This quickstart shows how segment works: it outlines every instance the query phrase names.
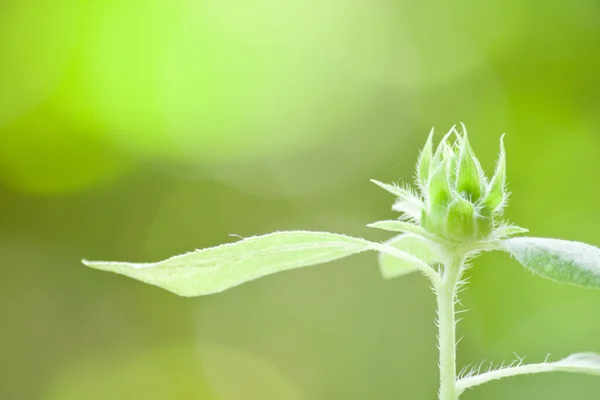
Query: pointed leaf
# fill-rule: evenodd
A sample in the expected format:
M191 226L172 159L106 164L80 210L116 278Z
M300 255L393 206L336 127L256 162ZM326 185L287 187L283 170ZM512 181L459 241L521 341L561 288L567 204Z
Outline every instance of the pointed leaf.
M421 215L421 210L424 206L420 197L412 189L403 187L393 184L386 184L372 179L371 181L385 190L399 197L392 207L393 210L406 214L408 218L418 222Z
M437 262L437 256L432 248L432 244L426 239L420 236L411 234L404 234L388 240L385 244L407 253L416 257L425 263L430 265ZM386 279L389 279L405 275L415 271L419 270L419 265L404 259L400 259L389 254L389 253L379 253L379 265L382 276Z
M447 173L449 161L445 159L432 174L428 182L428 194L429 208L436 204L440 204L448 202L451 197L451 193L450 184L448 179L449 177Z
M384 220L373 223L366 225L369 227L380 229L387 231L396 232L402 232L413 233L425 237L430 236L428 232L420 226L407 222L395 220Z
M481 167L470 145L466 132L464 132L461 142L460 154L456 173L457 175L456 186L457 192L466 194L473 202L481 198L484 187L482 180L482 172Z
M503 241L503 247L510 253L526 268L541 276L560 283L568 283L585 287L600 288L600 249L594 246L585 243L555 239L526 237L517 237Z
M292 231L290 232L278 232L262 236L249 237L240 241L179 255L160 262L151 263L103 262L82 261L89 267L121 274L158 286L182 296L197 296L216 293L254 279L270 274L295 268L323 263L375 248L379 244L343 235L323 232Z
M468 241L476 237L477 232L477 228L475 216L475 210L472 204L468 201L459 196L449 205L448 210L446 224L444 231L446 237L459 241Z
M400 198L409 198L418 197L416 193L410 189L402 187L396 184L388 184L372 179L371 181L383 189L396 196Z
M448 150L447 148L448 144L448 140L453 133L456 133L455 126L453 126L449 131L442 139L438 145L432 159L431 165L429 171L430 171L429 178L430 180L432 175L445 159Z
M563 359L553 363L551 363L557 371L574 372L596 375L600 375L600 355L592 352L588 352L584 353L579 353L573 354Z
M419 223L424 205L419 198L413 198L405 199L399 198L392 206L392 210L403 213L402 219L411 221Z
M492 238L496 240L501 239L507 238L507 237L528 232L529 230L516 225L508 224L503 224L494 229L492 234Z
M506 183L506 159L504 143L503 141L504 135L500 138L500 151L495 172L490 183L489 188L483 203L484 206L492 211L498 211L506 201L506 197L507 195L505 191Z
M433 141L434 129L432 128L425 145L422 150L419 159L417 168L418 174L418 179L420 187L424 190L426 188L430 170L433 154Z

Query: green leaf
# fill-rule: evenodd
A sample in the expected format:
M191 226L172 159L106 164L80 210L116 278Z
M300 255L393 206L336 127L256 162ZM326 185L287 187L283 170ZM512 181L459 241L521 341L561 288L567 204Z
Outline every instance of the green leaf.
M411 198L416 197L418 198L416 193L410 189L407 189L395 184L388 184L372 179L370 180L383 189L396 196L400 198Z
M556 362L550 363L550 364L554 371L574 372L595 375L600 375L600 355L592 352L588 352L586 353L576 353Z
M449 205L445 229L444 231L446 237L459 241L468 241L476 237L477 231L474 206L470 202L459 196Z
M484 207L489 208L492 212L501 210L502 206L506 203L506 199L508 195L505 190L506 186L506 159L505 148L502 135L500 142L500 151L495 172L490 183L487 193L483 202Z
M368 250L373 250L380 244L339 234L323 232L293 231L289 232L278 232L266 235L250 237L240 241L179 255L160 262L151 263L103 262L82 261L89 267L122 274L165 289L182 296L197 296L216 293L263 276L286 270L327 262Z
M392 207L393 210L406 214L406 216L412 220L417 221L420 219L421 211L424 206L423 201L415 191L408 187L405 188L394 184L388 184L372 179L371 180L372 182L387 191L393 194L398 198Z
M431 176L441 164L445 162L446 156L451 147L449 147L448 142L449 139L452 134L456 134L455 126L454 125L442 139L438 145L434 153L429 170L430 174L429 175L429 179L431 179Z
M432 173L428 182L428 186L427 190L428 194L429 206L431 207L438 204L444 204L451 199L451 192L449 178L447 172L449 163L448 159L444 159L442 163Z
M507 238L507 237L528 232L529 230L525 228L518 226L504 223L499 226L495 228L492 234L492 238L497 240L500 239Z
M567 283L585 287L600 288L600 249L591 245L579 242L545 238L518 237L505 240L502 246L511 254L526 268L541 276L560 283Z
M432 128L425 145L422 150L418 160L418 164L417 169L419 185L422 190L425 190L427 186L427 182L429 178L430 169L433 155L433 141L434 129Z
M464 193L473 201L478 200L481 196L485 184L482 180L482 171L478 161L469 143L466 131L463 124L463 135L461 141L461 145L458 166L456 188L459 193Z
M420 236L409 234L403 234L391 239L384 244L390 246L416 257L425 263L429 265L436 262L438 258L432 248L432 244L426 239ZM381 273L385 279L389 279L405 275L411 273L420 269L419 265L407 259L401 259L388 253L380 252L378 261Z
M395 220L385 220L381 221L378 221L367 225L368 227L375 228L387 231L396 232L404 232L413 233L418 235L427 237L429 234L426 230L419 226L411 223Z

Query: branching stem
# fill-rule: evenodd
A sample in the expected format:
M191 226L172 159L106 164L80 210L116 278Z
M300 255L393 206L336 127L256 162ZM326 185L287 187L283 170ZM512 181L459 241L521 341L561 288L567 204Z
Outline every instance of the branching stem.
M461 379L457 383L457 388L460 394L466 389L472 387L477 386L490 381L524 374L531 374L545 372L549 372L564 371L571 372L574 368L567 366L562 368L552 363L546 363L542 363L523 365L495 370L490 371L477 375Z

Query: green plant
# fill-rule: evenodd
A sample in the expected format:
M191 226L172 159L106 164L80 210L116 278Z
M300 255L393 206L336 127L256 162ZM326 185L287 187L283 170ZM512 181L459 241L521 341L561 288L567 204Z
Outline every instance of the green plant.
M537 274L554 281L588 287L600 287L600 249L583 243L545 238L511 237L528 231L503 220L503 210L507 204L505 148L501 137L499 158L492 179L487 179L470 145L464 124L460 133L454 127L444 137L434 151L432 131L419 157L416 176L417 191L405 186L372 181L398 198L392 208L402 214L399 219L376 222L368 226L401 233L384 244L334 233L301 231L281 232L248 238L232 243L179 255L157 263L140 264L117 262L83 262L88 266L129 276L163 288L182 296L197 296L215 293L272 273L326 262L369 250L379 252L379 267L384 278L395 278L418 270L430 279L437 298L439 338L440 400L456 400L467 389L493 380L516 375L553 371L579 372L600 375L600 355L580 352L559 361L525 365L520 358L510 365L480 373L475 369L459 377L456 366L455 307L459 288L464 284L463 275L473 258L484 251L501 250L509 253L526 268Z

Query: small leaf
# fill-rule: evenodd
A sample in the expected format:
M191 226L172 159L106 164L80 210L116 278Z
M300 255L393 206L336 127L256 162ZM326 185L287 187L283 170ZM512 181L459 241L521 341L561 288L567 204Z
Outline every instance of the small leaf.
M427 191L428 195L429 206L432 207L433 205L446 203L450 200L451 196L449 177L447 173L449 163L448 159L444 159L442 163L433 171L428 183Z
M411 223L395 220L384 220L373 223L367 225L368 227L380 229L387 231L396 232L404 232L413 233L418 235L427 237L429 234L426 230L419 226Z
M409 234L404 234L388 240L385 245L393 247L416 257L425 263L430 265L436 262L438 258L432 248L431 242L420 236ZM390 279L411 273L420 269L418 265L405 259L401 259L387 253L379 253L379 265L382 276L386 279Z
M568 283L580 286L596 288L600 286L600 249L591 245L579 242L545 238L519 237L505 240L502 246L510 253L526 268L541 276L560 283Z
M530 230L520 227L516 225L508 224L502 224L493 230L492 234L492 238L496 240L519 234L526 233Z
M371 181L383 189L396 196L400 198L405 198L418 197L415 192L410 189L404 188L398 185L394 184L388 184L372 179Z
M179 255L160 262L153 263L101 262L82 261L88 267L119 273L165 289L182 296L197 296L220 292L248 281L270 274L295 268L323 263L368 250L374 250L379 244L343 235L323 232L292 231L290 232L278 232L266 235L246 238L240 241Z
M469 143L466 131L465 131L462 138L459 159L457 169L456 188L458 192L466 194L470 200L475 201L481 197L484 186L484 182L482 182L482 171L478 161Z
M418 223L420 220L422 212L424 206L420 199L416 198L406 199L399 199L392 205L392 210L402 213L403 215L401 219L412 221Z
M506 202L506 197L508 196L505 190L506 184L506 160L505 149L503 139L503 135L500 140L500 151L495 172L490 183L487 193L483 202L484 207L488 208L493 212L497 212L501 211L502 207Z
M417 169L419 185L421 189L425 190L429 176L430 168L433 155L433 140L434 130L433 127L423 148L419 157Z
M431 176L441 164L445 161L448 149L448 141L451 135L456 133L455 126L453 126L449 131L442 139L438 145L432 159L430 169L429 179L431 179Z
M398 197L398 198L392 207L393 210L403 213L410 219L418 222L421 216L421 211L424 206L422 201L418 194L408 187L405 188L394 184L388 184L372 179L371 181L380 187Z
M459 196L449 205L445 229L444 230L446 237L457 241L469 241L475 237L477 227L475 217L475 211L473 205L468 201Z

